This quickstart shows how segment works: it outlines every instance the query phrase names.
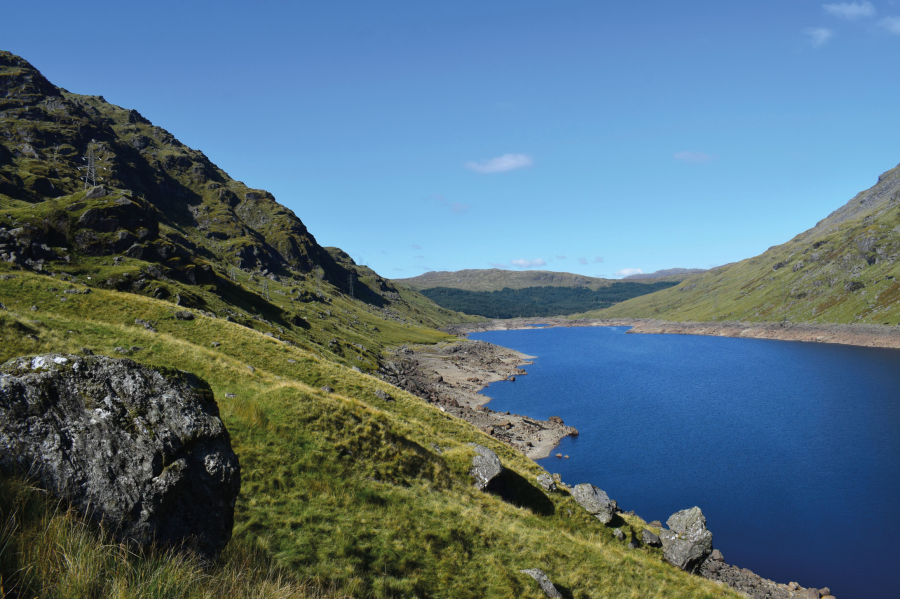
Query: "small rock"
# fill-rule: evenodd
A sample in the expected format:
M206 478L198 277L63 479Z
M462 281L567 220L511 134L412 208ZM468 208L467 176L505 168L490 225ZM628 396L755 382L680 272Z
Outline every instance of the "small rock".
M297 361L292 359L288 359L287 362L290 364L296 364L297 362Z
M352 368L351 369L356 372L360 373L362 372L360 368L356 366L352 366Z
M93 351L87 348L82 348L82 353L87 356L91 356L94 355Z
M537 482L541 488L548 492L555 492L558 490L555 483L549 474L544 473L537 476Z
M30 309L32 311L38 311L38 307L36 305L32 305Z
M796 582L789 582L786 588L790 591L794 591L799 589L800 585Z
M724 557L721 551L717 549L714 549L711 553L709 557L709 559L719 562L723 562L724 564Z
M654 520L656 521L649 522L648 525L649 526L657 528L663 528L663 524L658 520Z
M563 597L560 593L541 569L526 569L518 571L521 573L526 574L533 578L539 585L548 598L559 598Z
M554 457L558 458L562 458L564 456L560 453L558 453L554 455L556 456Z
M659 536L649 530L644 529L641 534L641 539L643 543L649 546L656 547L661 546L661 542Z
M251 372L255 372L256 370L253 366L249 365L247 365L248 370Z
M129 352L135 352L140 351L144 349L143 347L133 346L129 348Z
M113 350L118 353L127 354L128 352L128 350L126 348L122 347L117 347Z
M328 385L325 385L321 387L321 389L323 392L330 393L334 391L334 389Z
M187 321L192 320L195 318L194 314L188 311L177 311L174 315L176 319Z
M490 449L474 443L467 444L474 449L477 455L474 457L472 462L473 466L469 474L475 478L475 486L480 490L484 491L496 477L501 474L503 468L498 456Z
M636 537L633 531L632 530L630 541L628 545L628 548L633 549L639 548L641 544L639 540Z
M625 537L624 533L621 529L617 528L613 530L613 533L614 537L620 541L624 541Z
M392 399L390 395L380 389L376 389L374 393L375 396L379 399L386 401L392 401Z
M596 486L588 483L577 484L573 489L572 494L575 500L584 508L604 524L608 524L612 519L613 515L617 508L617 503L609 498L607 494Z
M563 419L561 417L557 416L552 416L548 418L549 422L560 425L560 426L564 425Z
M237 396L236 394L232 393L226 393L225 396L227 398L236 398Z
M217 342L212 342L211 345L213 348L217 348L221 346L221 343Z
M819 589L819 592L823 599L826 597L831 596L831 593L830 588L826 587Z

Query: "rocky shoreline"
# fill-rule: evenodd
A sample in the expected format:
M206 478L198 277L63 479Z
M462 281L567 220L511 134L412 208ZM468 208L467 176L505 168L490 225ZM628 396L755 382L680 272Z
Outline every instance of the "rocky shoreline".
M650 319L585 319L571 320L564 317L528 318L490 321L447 326L444 331L458 335L488 331L530 329L542 324L546 327L565 327L626 326L633 327L628 332L632 334L679 334L781 340L820 343L832 343L867 347L900 348L900 326L892 326L868 324L814 324L782 322L744 322L734 321L712 322L678 322Z
M817 325L782 323L755 323L725 322L721 323L693 322L678 323L667 321L644 319L587 319L573 320L562 317L546 318L524 318L452 325L443 330L462 337L475 332L560 327L624 326L632 327L627 333L640 334L688 334L843 344L872 347L900 348L900 328L876 325ZM783 584L762 577L747 569L725 563L722 552L715 550L695 570L696 574L730 587L753 599L835 599L828 588L805 588L794 582ZM499 356L531 358L515 351L479 341L469 343L483 344L483 351ZM425 371L437 365L425 358L417 368ZM457 414L484 430L483 422ZM543 448L538 457L545 457L552 448ZM536 458L525 450L526 455Z
M439 406L444 411L469 422L484 432L518 450L531 459L539 459L547 456L564 436L579 434L575 428L566 426L558 416L545 421L506 412L497 412L486 407L491 398L477 393L494 381L515 381L517 377L528 373L520 367L531 364L531 356L485 342L462 340L430 346L400 347L384 364L378 372L382 379Z

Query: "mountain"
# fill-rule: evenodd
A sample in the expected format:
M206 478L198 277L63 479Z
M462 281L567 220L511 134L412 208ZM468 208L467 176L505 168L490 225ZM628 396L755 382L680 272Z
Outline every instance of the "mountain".
M622 279L632 281L651 279L660 280L675 281L680 282L689 277L707 271L704 269L695 269L674 268L659 270L652 273L645 273L630 275Z
M396 284L353 262L341 249L321 247L299 218L263 190L248 188L136 112L109 104L102 97L73 94L51 84L23 58L0 51L0 360L51 353L124 357L153 368L188 371L208 384L240 462L241 484L232 539L218 563L206 564L160 551L127 552L104 531L8 472L0 476L0 593L11 596L348 597L540 597L539 586L520 569L541 567L568 596L737 597L735 592L666 564L658 547L629 548L614 536L614 526L637 537L648 524L625 511L608 527L583 509L567 490L545 491L536 481L546 471L517 451L425 400L388 384L377 375L411 344L465 343L435 329L469 317L443 309L406 285ZM495 452L503 466L501 491L482 491L473 484L474 443ZM101 181L81 180L93 154Z
M399 285L414 289L444 308L462 313L492 318L538 317L568 315L608 307L616 303L673 286L682 280L676 274L671 277L636 281L623 281L589 277L570 273L545 271L511 271L499 269L428 272L416 277L394 280Z
M783 244L772 247L758 256L692 276L674 288L624 302L607 309L585 314L598 317L643 317L682 321L782 321L813 323L843 323L900 324L900 222L900 170L899 166L882 174L874 186L862 192L811 228Z
M398 283L403 284L415 289L426 289L439 287L475 291L498 291L504 289L521 289L535 287L571 287L595 290L615 284L618 280L591 277L564 272L542 271L514 271L502 269L467 269L458 271L430 271L416 277L393 280Z

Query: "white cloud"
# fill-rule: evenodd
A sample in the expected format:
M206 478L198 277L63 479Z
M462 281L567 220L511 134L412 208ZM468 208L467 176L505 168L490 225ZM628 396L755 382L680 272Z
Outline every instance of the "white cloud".
M826 43L829 39L833 37L834 33L832 30L825 28L810 28L803 31L804 35L808 36L813 47L819 47Z
M580 264L584 265L588 264L588 262L587 258L583 257L580 257L577 259Z
M593 260L592 262L595 263L602 263L604 262L604 258L601 256L596 256Z
M834 16L851 20L863 17L873 17L876 11L874 5L869 2L866 1L862 2L845 2L833 4L827 4L823 5L823 9L828 13Z
M891 34L900 35L900 17L889 17L882 19L878 24L885 29Z
M673 157L677 160L690 164L696 164L707 163L713 160L713 156L700 152L686 151L675 153Z
M533 162L531 158L523 154L504 154L504 155L479 162L471 161L464 164L465 168L481 173L486 174L502 173L533 166Z
M615 276L625 277L636 274L643 274L643 271L639 268L625 268L615 272Z
M515 259L510 261L511 265L523 268L529 268L541 266L547 265L546 264L545 260L539 258L534 260L522 259Z

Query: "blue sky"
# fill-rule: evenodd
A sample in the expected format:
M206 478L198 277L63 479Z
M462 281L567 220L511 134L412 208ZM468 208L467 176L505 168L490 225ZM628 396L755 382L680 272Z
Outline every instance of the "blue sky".
M897 104L900 96L900 2L714 1L658 2L483 1L429 2L280 2L261 0L254 2L6 2L0 47L24 56L56 84L78 93L103 95L108 101L138 111L251 187L264 188L299 215L321 244L338 246L387 277L401 278L432 270L501 267L547 269L610 277L627 270L720 265L755 255L806 230L899 163Z

